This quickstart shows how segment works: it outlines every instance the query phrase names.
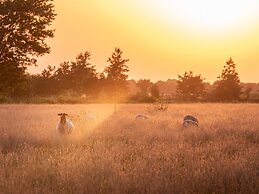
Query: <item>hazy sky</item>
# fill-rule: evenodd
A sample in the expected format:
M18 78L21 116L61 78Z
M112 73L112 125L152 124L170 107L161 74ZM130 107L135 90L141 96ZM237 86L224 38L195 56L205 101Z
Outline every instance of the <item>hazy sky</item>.
M236 63L241 80L247 82L259 82L259 1L253 0L156 0L54 0L55 8L58 15L52 26L56 30L54 38L47 41L51 47L51 53L38 59L39 66L29 68L29 72L38 73L48 65L58 66L61 62L73 60L81 52L89 50L92 54L92 63L96 65L98 71L102 71L115 47L120 47L124 52L124 57L130 59L128 66L130 67L129 78L147 78L153 80L166 80L170 78L177 78L177 74L181 74L190 70L205 77L207 81L213 82L219 74L226 60L231 56Z

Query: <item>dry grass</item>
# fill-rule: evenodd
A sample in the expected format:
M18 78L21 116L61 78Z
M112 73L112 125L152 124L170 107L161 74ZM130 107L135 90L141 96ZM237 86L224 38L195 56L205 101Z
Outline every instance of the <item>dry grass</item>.
M169 105L168 111L162 112L153 111L146 105L121 105L114 114L112 105L0 105L0 193L119 193L218 193L259 193L259 105L251 104L197 104L183 105ZM56 114L60 112L67 112L75 119L76 131L72 136L65 138L58 135L55 129L58 118ZM181 125L182 119L185 114L191 114L198 117L200 121L200 129L182 130ZM86 110L96 116L98 121L94 123L84 121L79 113ZM148 115L150 119L136 121L135 116L138 112Z

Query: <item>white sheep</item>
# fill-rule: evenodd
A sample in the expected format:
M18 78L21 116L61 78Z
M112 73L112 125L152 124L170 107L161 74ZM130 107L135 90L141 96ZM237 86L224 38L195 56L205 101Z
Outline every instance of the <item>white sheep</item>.
M96 122L97 120L97 118L95 116L87 114L86 116L85 114L84 120L88 122Z
M68 134L72 133L72 132L74 128L74 126L71 120L70 120L65 117L69 115L65 113L59 113L58 115L60 116L60 120L57 125L57 130L58 130L60 134Z
M183 122L183 128L195 127L199 127L198 124L198 119L192 116L188 115L184 117Z
M79 112L78 118L80 121L81 122L95 122L97 121L97 117L89 113L89 111L87 111L83 110Z

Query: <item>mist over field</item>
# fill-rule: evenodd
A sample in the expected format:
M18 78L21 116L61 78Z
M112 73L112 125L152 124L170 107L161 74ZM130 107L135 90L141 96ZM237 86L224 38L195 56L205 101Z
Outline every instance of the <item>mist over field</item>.
M114 113L114 106L109 104L89 105L0 105L0 193L138 193L253 193L259 193L259 130L258 123L259 113L257 104L169 104L167 111L155 111L153 105L143 104L134 104L118 105ZM60 118L56 115L61 112L67 112L75 125L75 129L70 136L61 136L55 128ZM187 113L199 118L199 128L182 129L182 119ZM145 114L149 119L138 120L134 117L138 114ZM97 117L95 121L88 121L85 116L87 114Z

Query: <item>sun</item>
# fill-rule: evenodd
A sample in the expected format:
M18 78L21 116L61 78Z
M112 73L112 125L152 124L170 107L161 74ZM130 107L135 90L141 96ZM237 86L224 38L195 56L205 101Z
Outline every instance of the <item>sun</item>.
M198 30L218 32L221 31L223 32L230 29L241 28L250 24L255 23L259 21L259 0L151 0L146 2L146 6L152 9L152 11L164 20L177 23L183 26Z

